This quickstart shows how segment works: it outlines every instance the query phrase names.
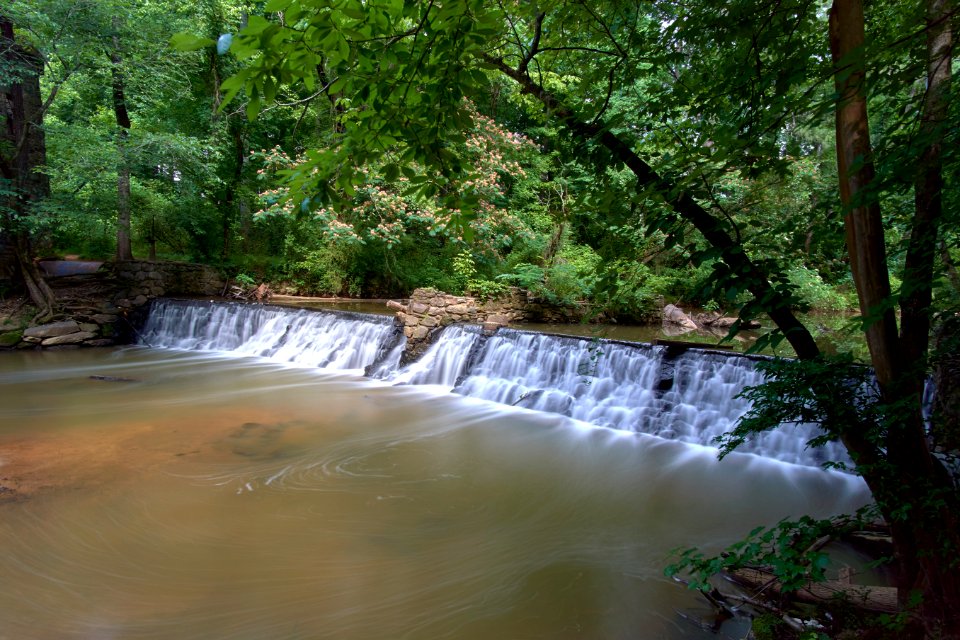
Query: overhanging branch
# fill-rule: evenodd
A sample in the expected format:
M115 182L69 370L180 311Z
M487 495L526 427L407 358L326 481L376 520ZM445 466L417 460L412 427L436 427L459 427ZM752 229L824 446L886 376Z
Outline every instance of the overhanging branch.
M553 118L565 126L577 137L585 141L594 141L602 146L615 158L626 165L637 177L639 189L648 189L657 193L686 221L692 224L714 248L720 251L723 260L764 307L771 318L784 335L800 358L815 358L820 352L811 334L795 316L784 294L772 286L768 278L746 254L741 244L735 242L724 229L720 221L702 206L688 193L660 175L622 139L598 122L586 122L541 85L537 84L524 70L512 68L501 59L488 55L483 56L483 61L517 82L522 91L537 98Z

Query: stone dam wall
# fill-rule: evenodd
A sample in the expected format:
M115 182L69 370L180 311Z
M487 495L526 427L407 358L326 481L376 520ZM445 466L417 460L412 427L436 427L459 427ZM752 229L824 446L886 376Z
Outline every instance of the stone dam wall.
M172 262L130 261L104 264L96 274L48 279L63 309L49 322L37 325L0 317L0 348L9 349L95 347L134 342L136 324L145 306L153 298L165 296L219 296L225 284L218 271L206 265Z
M117 291L114 297L115 305L122 309L128 309L144 305L153 298L165 296L219 296L224 288L224 281L217 270L205 265L189 263L166 262L129 261L109 264L117 284Z
M430 288L416 289L405 304L398 301L388 301L387 306L396 312L396 323L401 326L407 341L404 357L405 362L417 359L429 346L441 328L456 323L470 323L482 325L484 332L491 333L508 324L529 322L568 323L581 321L588 315L587 307L563 307L550 304L519 288L513 287L505 294L484 301L471 296L457 296Z

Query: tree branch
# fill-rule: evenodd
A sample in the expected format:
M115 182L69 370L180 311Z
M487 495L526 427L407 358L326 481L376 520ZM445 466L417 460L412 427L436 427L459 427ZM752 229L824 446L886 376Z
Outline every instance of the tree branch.
M517 71L525 74L530 62L539 51L539 44L541 39L543 22L546 15L545 12L541 12L535 17L534 30L534 35L529 50L524 58L518 66Z
M638 187L656 192L685 220L693 225L713 247L719 250L724 261L756 299L764 305L769 315L793 347L798 356L805 359L817 357L820 352L811 334L794 315L784 294L773 287L765 275L746 254L742 246L733 240L715 217L706 210L687 192L661 176L624 141L599 123L585 122L553 95L526 75L510 67L502 59L484 55L483 60L519 84L522 92L532 95L540 101L553 117L584 141L595 141L604 147L619 161L623 162L638 178Z

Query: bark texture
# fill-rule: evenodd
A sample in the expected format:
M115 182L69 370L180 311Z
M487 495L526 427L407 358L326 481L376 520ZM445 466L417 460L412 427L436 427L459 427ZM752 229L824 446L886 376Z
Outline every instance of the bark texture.
M887 416L884 442L848 444L856 461L858 446L877 447L880 461L860 468L892 530L900 581L898 595L901 608L912 615L909 636L932 638L960 638L960 581L957 491L948 473L929 448L921 408L930 323L929 313L934 253L940 214L941 165L937 129L945 115L944 90L949 79L949 47L949 29L942 0L930 0L928 15L929 90L924 104L922 128L925 142L916 182L916 210L908 252L902 298L902 332L898 334L886 263L886 251L880 207L874 192L875 180L867 112L864 14L861 0L835 0L830 13L830 42L837 96L836 133L840 193L845 212L846 243L863 316L869 323L866 336ZM911 608L917 595L921 597L919 606Z
M6 18L0 15L0 54L16 73L14 81L0 87L0 113L3 117L3 125L0 129L0 174L11 195L5 196L0 204L3 220L1 230L11 235L19 275L33 303L38 309L38 319L42 320L53 315L56 305L56 298L32 261L30 235L23 222L30 215L32 204L49 195L49 182L47 176L37 170L46 163L45 138L41 124L44 106L41 96L39 79L42 72L42 60L34 53L15 44L13 24Z
M118 129L117 138L118 161L117 172L118 176L117 183L118 194L117 245L116 260L121 261L133 260L131 241L130 168L130 161L128 155L128 142L131 125L125 94L125 87L119 38L113 36L113 48L110 53L113 108Z

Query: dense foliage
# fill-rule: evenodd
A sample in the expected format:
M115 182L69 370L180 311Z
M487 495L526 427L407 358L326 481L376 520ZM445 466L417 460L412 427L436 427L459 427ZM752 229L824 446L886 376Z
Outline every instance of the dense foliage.
M601 161L592 145L570 140L561 126L544 119L533 96L486 66L468 67L466 57L486 54L502 25L498 12L467 6L469 21L455 15L457 4L428 17L464 30L457 56L448 55L444 37L417 34L421 10L415 3L297 5L273 2L264 7L219 0L187 6L161 2L14 0L6 9L24 45L35 48L44 59L43 88L53 99L44 115L52 193L33 210L30 221L45 253L101 258L116 254L119 170L128 164L133 254L202 261L260 280L284 283L289 292L359 296L402 295L419 286L459 289L453 259L467 249L478 272L477 282L524 285L555 301L592 300L598 310L629 320L648 319L662 301L733 310L748 299L739 289L718 286L708 248L652 199L620 196L633 179L625 167ZM747 73L691 29L712 22L698 8L604 6L624 25L623 50L603 51L604 19L599 13L577 34L577 10L557 5L556 25L536 60L543 86L625 133L688 187L735 217L737 232L753 256L776 261L798 292L798 305L842 311L856 304L843 255L830 130L794 112L776 122L743 122L726 86L740 83L762 94L761 82L778 82L785 88L817 81L796 59L823 45L809 34L797 35L807 49L781 52L778 41L765 42L763 77L720 77L711 66ZM121 69L131 127L124 135L112 110L112 73ZM517 10L512 30L531 30L536 16ZM283 67L271 67L307 38L320 48L297 51ZM424 58L417 38L435 38ZM395 86L412 66L417 80ZM738 38L713 25L711 37ZM755 141L750 130L770 130ZM775 38L773 26L759 36Z

